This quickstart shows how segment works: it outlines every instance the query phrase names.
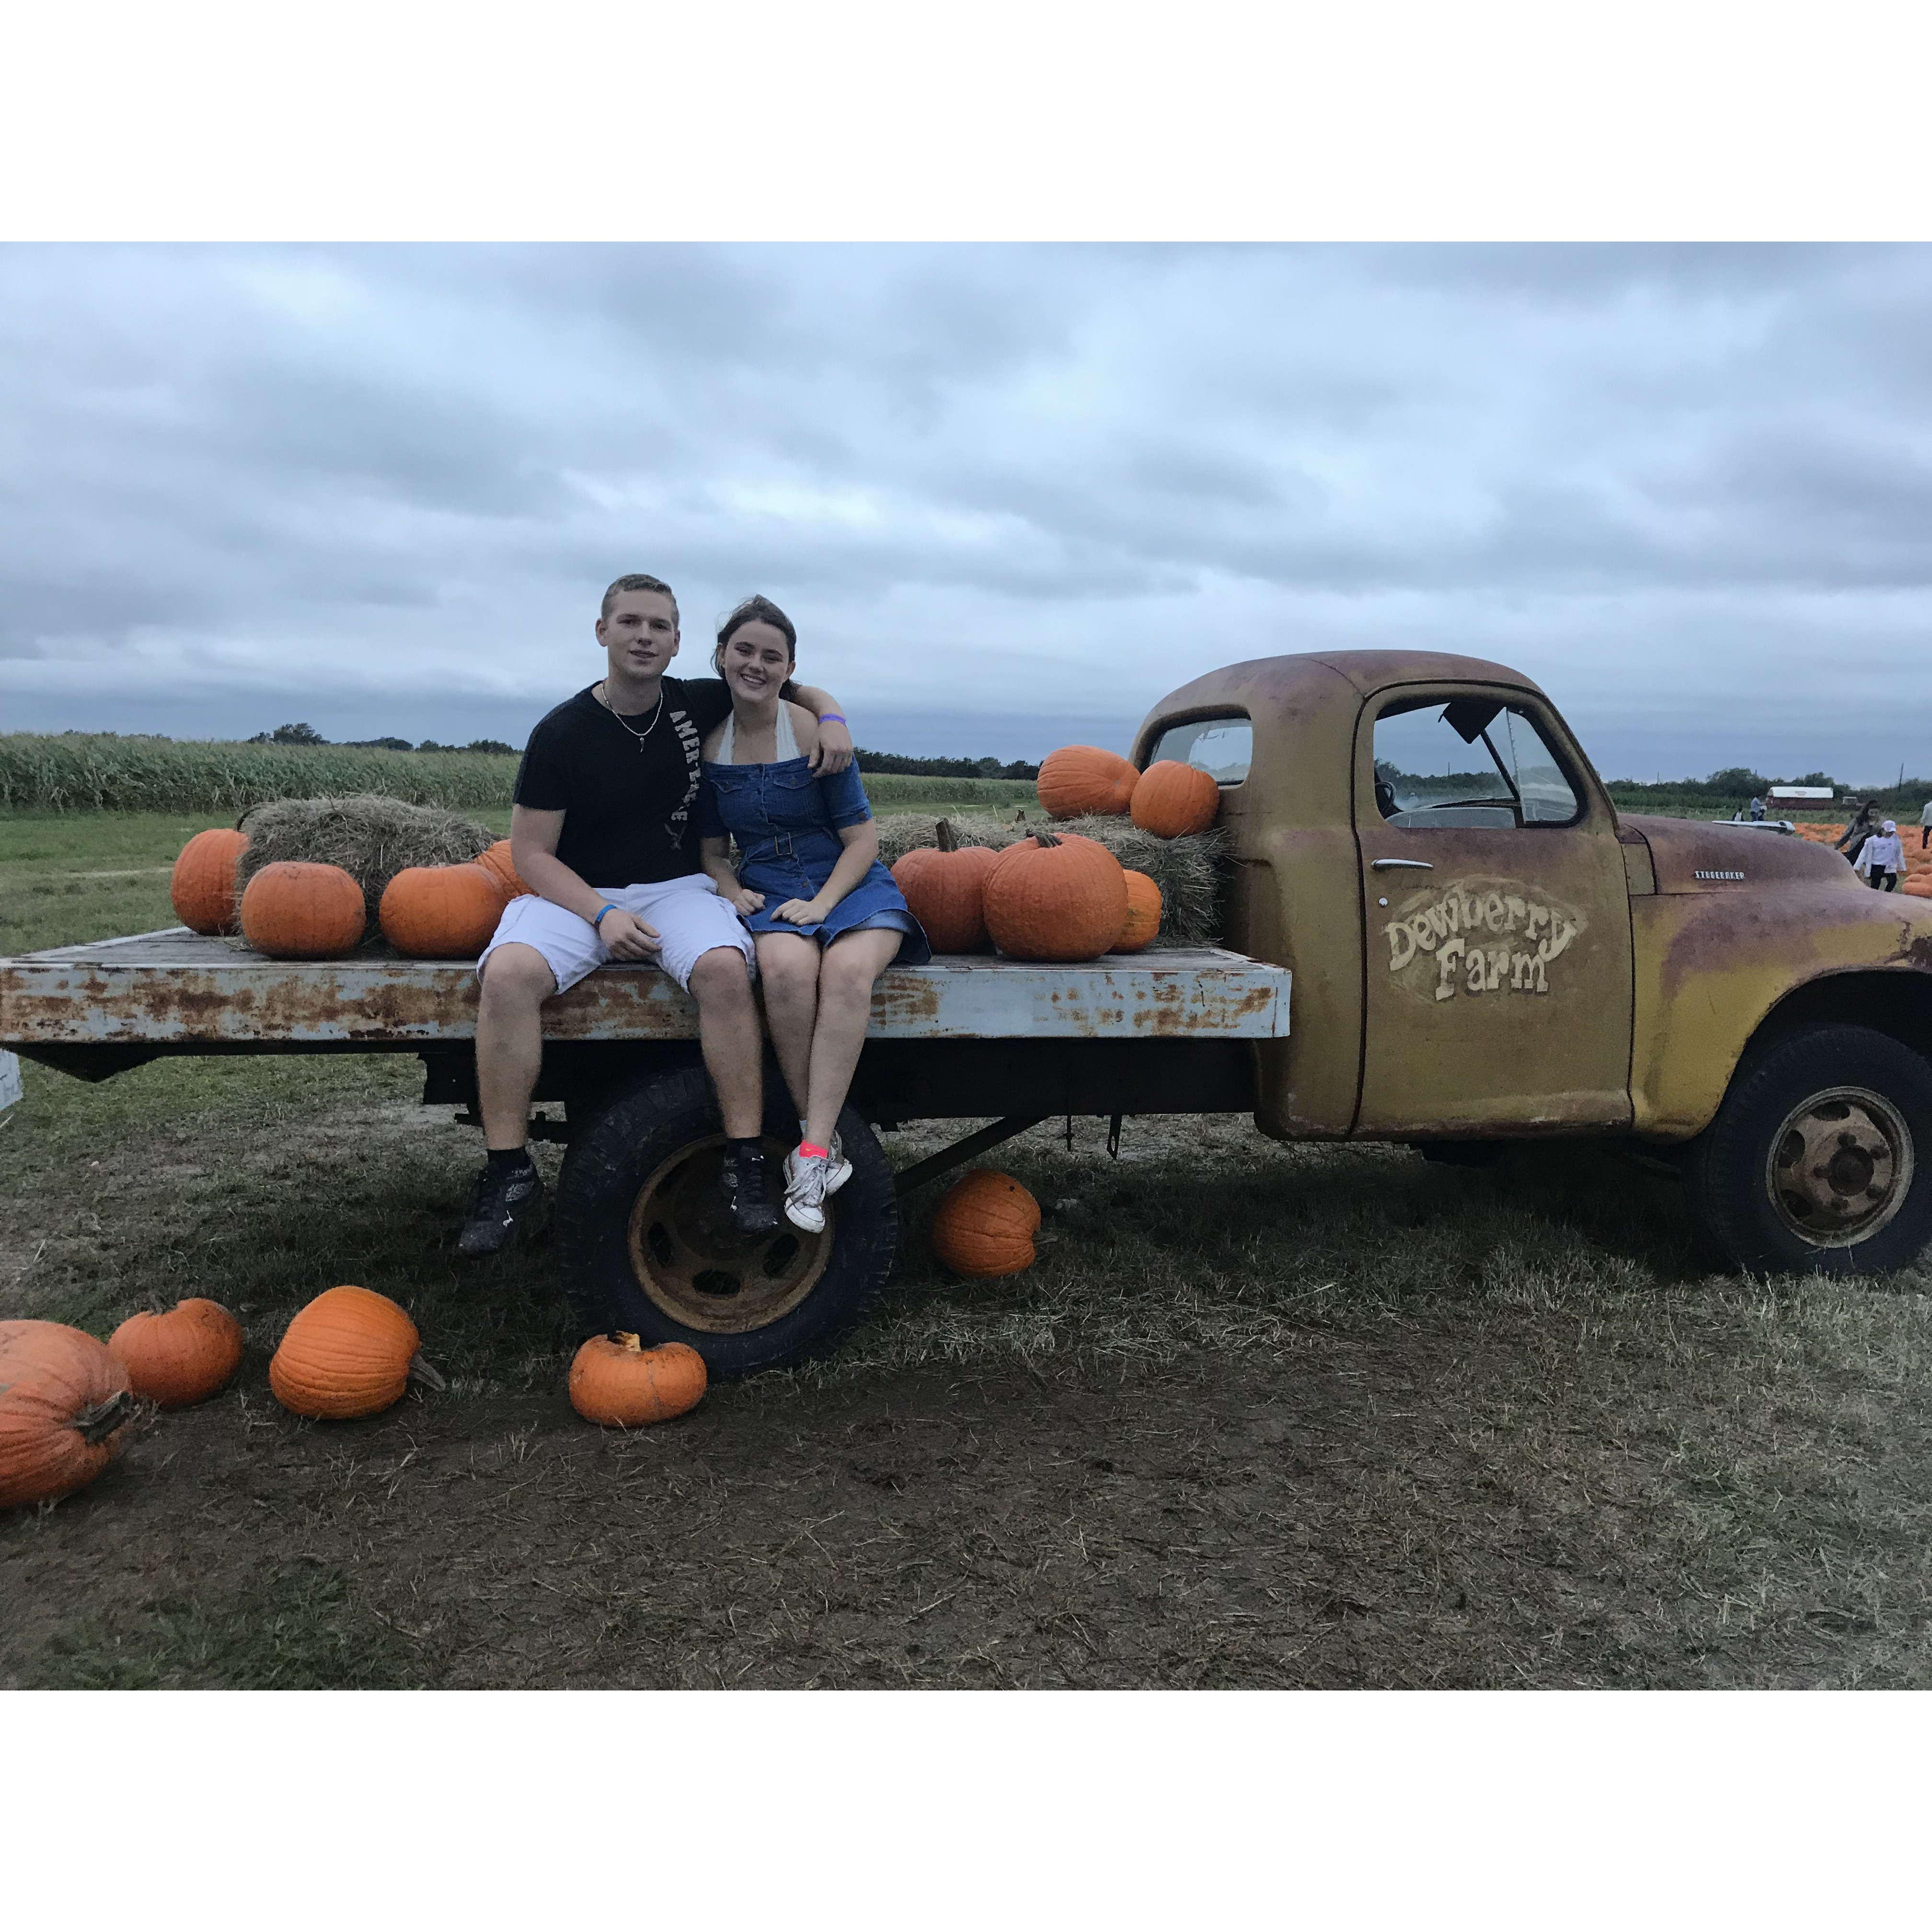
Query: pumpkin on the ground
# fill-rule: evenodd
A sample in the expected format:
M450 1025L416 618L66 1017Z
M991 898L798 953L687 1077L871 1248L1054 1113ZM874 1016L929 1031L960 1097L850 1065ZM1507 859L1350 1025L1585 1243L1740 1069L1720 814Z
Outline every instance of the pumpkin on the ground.
M270 1387L278 1401L296 1414L326 1419L352 1419L380 1412L400 1399L412 1376L439 1388L442 1378L419 1358L420 1334L409 1315L391 1299L358 1285L333 1286L310 1301L293 1318L270 1364Z
M1138 776L1131 800L1130 815L1135 825L1159 837L1171 838L1206 831L1214 823L1220 807L1220 789L1214 777L1196 767L1174 760L1157 761Z
M121 1451L123 1431L136 1406L128 1371L98 1339L66 1325L40 1320L0 1321L0 1509L40 1503L68 1495L94 1479Z
M1017 1180L994 1170L980 1168L967 1174L948 1190L934 1210L931 1224L931 1243L936 1258L952 1273L969 1278L988 1280L1015 1274L1032 1264L1036 1256L1034 1238L1042 1220L1038 1202Z
M234 1316L218 1302L203 1298L188 1298L168 1310L138 1312L122 1322L110 1338L107 1348L127 1370L134 1394L166 1409L189 1406L210 1397L226 1385L241 1363L244 1343L242 1329Z
M379 920L384 936L398 952L412 957L474 959L490 941L507 902L498 874L476 862L451 866L410 868L398 873L385 890L380 903Z
M989 941L983 904L986 879L1000 855L996 848L961 845L949 821L940 820L937 825L935 846L916 848L903 855L892 868L892 877L936 952L959 953L983 950Z
M983 893L988 933L1003 953L1017 959L1066 962L1096 959L1112 946L1127 921L1128 892L1124 869L1114 854L1095 842L1076 835L1042 831L1003 850L988 873Z
M1036 787L1040 804L1052 818L1064 819L1090 814L1118 815L1127 813L1139 773L1129 760L1097 747L1073 745L1051 752L1041 764Z
M532 890L517 872L514 864L512 841L506 838L492 844L474 861L497 880L506 902L509 898L531 894Z
M708 1376L704 1358L688 1346L673 1342L645 1349L636 1334L622 1332L586 1340L575 1353L568 1377L568 1396L574 1409L586 1420L605 1426L639 1427L670 1420L694 1408L706 1390Z
M1128 891L1128 911L1125 926L1110 950L1114 952L1131 953L1144 950L1159 933L1163 903L1158 885L1148 875L1131 869L1124 870Z
M252 947L271 958L326 958L344 956L361 943L367 913L362 890L350 873L332 864L282 860L266 866L250 878L242 895L240 911L242 934Z
M230 828L214 828L196 834L188 841L175 863L170 880L170 898L177 917L190 929L202 934L232 932L237 916L236 863L249 842L244 832Z

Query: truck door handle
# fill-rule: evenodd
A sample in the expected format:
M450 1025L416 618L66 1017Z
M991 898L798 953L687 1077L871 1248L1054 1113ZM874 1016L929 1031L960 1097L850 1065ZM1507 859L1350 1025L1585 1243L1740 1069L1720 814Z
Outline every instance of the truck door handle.
M1372 860L1372 868L1378 870L1398 868L1434 869L1432 862L1411 859L1382 857Z

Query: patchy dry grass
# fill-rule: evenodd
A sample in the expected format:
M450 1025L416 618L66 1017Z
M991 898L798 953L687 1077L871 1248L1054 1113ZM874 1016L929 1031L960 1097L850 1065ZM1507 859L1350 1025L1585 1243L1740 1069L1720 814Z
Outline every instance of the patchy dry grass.
M1130 1122L1116 1162L1096 1122L1075 1122L1072 1147L1043 1126L998 1153L1046 1208L1040 1263L1006 1282L954 1282L927 1258L920 1196L888 1302L835 1358L717 1390L680 1424L630 1436L586 1428L568 1411L550 1249L542 1238L475 1273L457 1268L452 1239L476 1150L471 1133L416 1105L417 1067L407 1058L156 1064L94 1088L28 1067L26 1100L0 1136L0 1316L50 1316L103 1333L152 1292L214 1294L243 1316L250 1348L236 1387L201 1408L148 1420L119 1465L58 1508L0 1516L0 1682L73 1684L1898 1685L1932 1684L1932 1276L1748 1282L1701 1273L1670 1179L1590 1148L1524 1148L1492 1172L1440 1169L1392 1149L1275 1146L1227 1118ZM266 1394L266 1358L296 1306L339 1280L378 1287L410 1306L451 1388L361 1424L314 1424L286 1416ZM891 1136L901 1165L966 1130L963 1123Z

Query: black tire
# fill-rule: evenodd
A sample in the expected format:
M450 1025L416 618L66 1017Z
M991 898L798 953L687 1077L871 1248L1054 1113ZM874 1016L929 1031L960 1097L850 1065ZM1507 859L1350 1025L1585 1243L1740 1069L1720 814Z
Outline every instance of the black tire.
M1712 1125L1686 1148L1682 1167L1688 1204L1700 1243L1714 1258L1751 1272L1880 1273L1910 1264L1932 1238L1932 1069L1919 1054L1876 1030L1847 1024L1819 1024L1786 1035L1739 1068Z
M834 1347L862 1317L882 1290L897 1254L898 1204L892 1174L871 1129L850 1106L842 1113L838 1132L854 1175L827 1204L824 1234L808 1237L790 1226L755 1244L738 1244L713 1209L710 1182L722 1142L722 1124L710 1081L700 1067L658 1075L608 1100L572 1144L560 1180L553 1219L565 1291L580 1335L628 1330L650 1344L678 1341L698 1349L713 1377L732 1378L798 1361ZM774 1168L797 1139L798 1121L782 1082L768 1079L764 1136Z

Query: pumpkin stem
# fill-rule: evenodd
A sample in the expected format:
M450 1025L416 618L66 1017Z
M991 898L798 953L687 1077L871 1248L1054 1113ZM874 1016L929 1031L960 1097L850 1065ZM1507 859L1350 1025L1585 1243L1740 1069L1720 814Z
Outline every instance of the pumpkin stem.
M1059 836L1048 830L1042 829L1031 834L1037 845L1043 849L1050 849L1057 847L1062 842Z
M936 825L936 840L938 848L943 852L952 852L959 849L959 842L949 821L941 818Z
M90 1446L97 1445L124 1425L133 1416L136 1406L135 1398L128 1392L118 1392L101 1402L81 1411L73 1418L71 1426Z
M626 1352L634 1354L643 1352L640 1338L637 1334L629 1331L612 1331L611 1339L621 1345Z
M418 1354L412 1358L407 1372L408 1378L420 1382L434 1391L442 1392L448 1386L446 1378Z

